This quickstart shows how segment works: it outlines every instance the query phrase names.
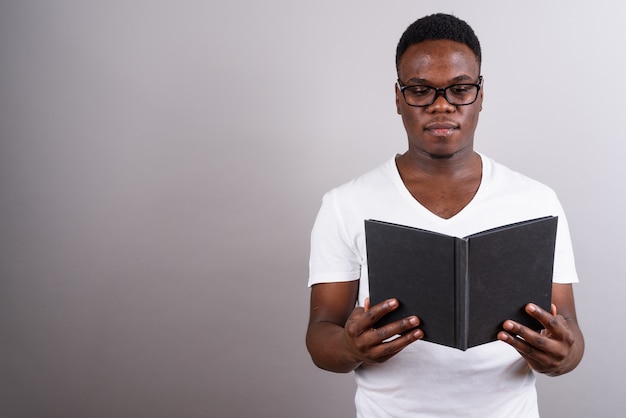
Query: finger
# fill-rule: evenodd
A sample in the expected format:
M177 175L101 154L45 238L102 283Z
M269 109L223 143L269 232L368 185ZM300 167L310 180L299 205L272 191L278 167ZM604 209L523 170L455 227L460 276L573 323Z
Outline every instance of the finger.
M367 297L364 302L364 312L367 312L369 310L370 306L370 299L371 298Z
M543 333L537 332L525 326L510 320L504 322L503 327L506 332L498 334L498 338L510 344L526 357L536 359L545 357L545 353L553 351L555 347L549 336Z
M543 351L545 347L539 347L508 333L502 330L498 335L498 339L506 342L518 351L523 358L527 361L531 368L541 373L547 373L558 366L563 356L556 356L548 350ZM548 344L553 344L548 340L543 340Z
M516 336L518 334L512 334L508 332L502 331L497 334L498 339L505 342L510 345L523 355L526 359L532 359L536 358L539 352L530 344L524 340Z
M556 317L557 316L552 313L556 312L556 307L550 309L553 312L548 312L533 303L530 303L526 305L525 309L528 314L539 321L545 329L551 330L558 326L558 321Z
M373 306L368 306L368 309L364 311L361 317L363 322L363 326L371 328L385 315L391 312L399 307L399 303L397 299L393 298L381 302Z
M419 325L420 321L417 316L410 316L397 321L395 321L382 327L373 330L377 335L380 341L383 342L388 339L394 336L404 334L408 331L415 328Z
M422 338L424 334L421 329L415 329L390 341L382 343L375 348L376 356L375 354L376 362L385 362L410 344Z

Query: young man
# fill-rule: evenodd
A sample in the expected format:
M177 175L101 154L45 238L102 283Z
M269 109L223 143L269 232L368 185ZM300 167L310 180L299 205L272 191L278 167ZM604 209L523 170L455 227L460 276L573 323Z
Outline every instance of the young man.
M407 132L408 150L375 169L326 194L312 231L310 269L311 303L306 345L317 367L336 372L354 372L358 387L355 399L358 417L538 417L534 371L551 375L567 373L576 367L582 358L584 343L576 318L572 283L578 281L566 219L558 199L550 188L510 170L473 150L474 136L483 99L480 44L472 29L463 21L450 15L436 14L418 20L409 26L399 41L396 58L398 77L396 88L396 105ZM423 336L418 316L407 317L378 328L373 327L380 318L398 307L397 299L389 299L371 307L369 301L364 219L376 219L461 237L490 228L548 215L559 216L553 280L552 312L548 312L529 302L525 312L540 321L545 329L538 333L510 320L505 321L496 341L462 351L420 340Z

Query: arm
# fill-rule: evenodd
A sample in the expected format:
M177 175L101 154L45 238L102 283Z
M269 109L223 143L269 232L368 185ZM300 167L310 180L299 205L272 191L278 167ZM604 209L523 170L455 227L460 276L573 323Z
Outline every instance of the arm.
M529 304L525 307L527 313L541 322L545 329L538 333L513 321L508 320L503 323L504 330L498 334L498 338L516 348L534 370L552 376L556 376L564 374L574 369L581 361L584 350L584 339L577 321L572 284L554 284L552 288L552 313L549 313L533 304Z
M396 299L389 299L370 308L367 301L365 307L355 307L358 293L359 281L350 282L322 283L311 286L310 318L306 338L307 347L314 363L319 367L330 371L343 373L352 371L365 362L383 362L395 355L405 347L423 336L423 332L416 328L420 320L414 316L405 318L376 329L372 327L384 315L399 307ZM400 337L388 342L382 342L399 333Z

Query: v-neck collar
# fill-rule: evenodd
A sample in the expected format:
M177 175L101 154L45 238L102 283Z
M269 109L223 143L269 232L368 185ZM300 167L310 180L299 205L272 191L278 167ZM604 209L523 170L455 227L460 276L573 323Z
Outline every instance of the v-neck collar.
M444 218L437 215L424 206L416 199L412 195L404 183L400 175L396 162L397 155L391 159L389 168L392 172L392 178L395 185L405 200L420 214L441 223L447 223L462 217L474 205L476 201L480 200L490 176L491 167L487 159L482 154L477 152L481 159L482 171L481 180L478 188L472 199L458 212L450 218Z

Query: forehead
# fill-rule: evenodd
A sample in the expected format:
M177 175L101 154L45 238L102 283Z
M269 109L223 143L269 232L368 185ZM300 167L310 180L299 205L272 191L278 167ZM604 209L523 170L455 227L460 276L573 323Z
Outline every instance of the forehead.
M476 56L468 46L451 40L429 40L410 46L401 57L398 68L399 77L404 83L428 81L432 83L444 83L455 80L476 80L479 75L479 66Z

